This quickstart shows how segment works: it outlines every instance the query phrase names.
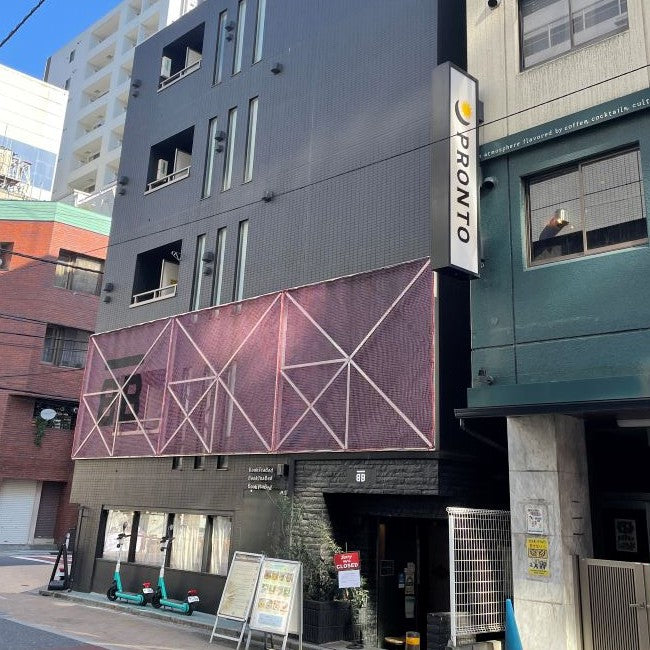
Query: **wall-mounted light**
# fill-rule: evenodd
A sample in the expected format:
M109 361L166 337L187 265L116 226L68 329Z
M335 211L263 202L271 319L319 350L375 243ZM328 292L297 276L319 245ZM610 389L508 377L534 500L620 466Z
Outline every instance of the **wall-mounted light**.
M117 181L119 185L120 185L124 186L128 184L129 180L130 179L126 176L120 176Z
M117 194L120 195L124 195L126 194L126 190L125 187L121 186L117 189Z
M131 85L134 88L139 88L141 85L141 80L136 78L132 80Z
M218 153L220 153L224 151L224 146L221 144L217 144L215 148L215 151Z
M220 142L225 140L226 138L226 134L224 131L220 130L216 132L214 137L216 141Z
M209 276L212 274L213 270L211 266L205 266L203 270L203 275L208 276Z
M480 187L481 191L489 191L493 189L497 186L498 182L496 178L492 176L489 176L484 178L481 182Z
M272 190L268 190L263 193L261 200L268 203L269 202L273 200L275 196L274 192Z
M214 258L214 252L212 251L205 251L202 256L202 261L208 263L209 263L213 262Z
M278 62L275 62L271 68L271 72L276 75L282 72L283 68L282 64Z
M236 23L234 21L230 21L225 25L224 29L226 30L226 41L232 41L234 36L233 31L234 31L236 27Z
M487 0L487 4L490 9L494 9L498 7L500 3L501 0Z
M490 385L495 384L495 379L488 373L487 369L483 368L479 368L477 376L479 383Z
M106 282L103 287L103 291L108 292L112 292L114 289L114 284L111 282Z
M103 302L105 303L109 303L112 301L112 297L109 295L104 295L102 299Z

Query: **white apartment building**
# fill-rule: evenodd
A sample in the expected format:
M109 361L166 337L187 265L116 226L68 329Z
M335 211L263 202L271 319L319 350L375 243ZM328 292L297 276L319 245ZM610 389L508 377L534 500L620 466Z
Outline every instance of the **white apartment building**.
M57 156L62 135L68 93L64 90L11 68L0 65L0 199L51 200Z
M131 74L135 46L197 6L203 0L123 0L111 11L48 58L44 80L69 91L69 97L53 191L54 200L64 199L108 215L111 211L120 158L126 111L131 89Z

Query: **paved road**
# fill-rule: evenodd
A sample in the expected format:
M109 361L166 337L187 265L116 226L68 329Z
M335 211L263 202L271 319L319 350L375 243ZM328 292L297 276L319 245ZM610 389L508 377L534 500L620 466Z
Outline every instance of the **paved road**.
M0 555L0 566L15 566L24 565L45 564L54 563L56 556L41 555L33 556L17 554L17 556L9 555Z
M44 631L35 627L15 622L0 615L0 647L15 650L37 649L62 650L77 648L81 650L89 650L101 648L99 646L91 645L63 636Z

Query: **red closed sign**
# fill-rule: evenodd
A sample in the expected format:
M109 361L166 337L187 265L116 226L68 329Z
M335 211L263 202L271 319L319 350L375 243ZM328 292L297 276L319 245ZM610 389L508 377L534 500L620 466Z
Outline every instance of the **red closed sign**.
M334 563L337 571L359 569L360 567L359 551L354 551L352 552L339 553L334 555Z

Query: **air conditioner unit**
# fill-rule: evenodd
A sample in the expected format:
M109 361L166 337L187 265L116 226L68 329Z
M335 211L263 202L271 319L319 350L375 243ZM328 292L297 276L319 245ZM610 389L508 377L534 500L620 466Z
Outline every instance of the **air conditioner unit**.
M165 159L159 159L157 165L156 180L160 180L168 175L168 161Z

